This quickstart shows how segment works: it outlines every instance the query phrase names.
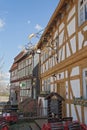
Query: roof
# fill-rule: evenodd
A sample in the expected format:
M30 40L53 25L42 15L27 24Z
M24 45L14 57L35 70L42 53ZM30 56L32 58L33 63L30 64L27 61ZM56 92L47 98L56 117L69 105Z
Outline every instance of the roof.
M45 37L46 33L47 35L50 29L51 28L53 27L51 26L54 22L55 24L55 22L58 18L58 17L61 12L62 7L66 5L64 4L67 4L68 0L60 0L60 1L53 14L48 23L46 28L45 29L45 30L42 35L38 43L37 48L40 48L40 46L42 42L43 37Z
M13 63L9 71L11 72L11 71L16 69L17 67L17 63Z
M62 101L66 100L64 98L57 93L56 92L52 92L44 99L48 100L53 97L55 96L56 99L56 96L58 100Z
M23 58L27 53L27 51L23 50L14 58L14 61L9 71L10 72L16 69L18 65L17 62Z
M25 56L28 52L26 50L22 50L14 59L14 62L17 62Z

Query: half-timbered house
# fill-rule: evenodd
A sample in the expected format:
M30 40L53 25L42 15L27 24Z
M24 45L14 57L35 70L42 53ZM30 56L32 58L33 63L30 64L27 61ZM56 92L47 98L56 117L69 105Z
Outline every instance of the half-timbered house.
M20 103L27 99L28 98L38 99L37 98L37 97L39 93L39 86L38 69L39 55L33 52L35 51L33 49L29 51L25 50L22 50L14 59L14 61L10 69L10 99L11 105L15 105Z
M56 92L62 96L65 100L64 104L63 105L63 114L62 112L63 117L68 116L72 116L74 120L79 120L79 121L87 124L87 0L60 0L60 1L51 18L48 23L46 28L42 35L38 44L38 48L41 49L40 60L40 72L41 84L39 101L40 99L45 107L45 99L44 101L45 94L47 94L51 92Z

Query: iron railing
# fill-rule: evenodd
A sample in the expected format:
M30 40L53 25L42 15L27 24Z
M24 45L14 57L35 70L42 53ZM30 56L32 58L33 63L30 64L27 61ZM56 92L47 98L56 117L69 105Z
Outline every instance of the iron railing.
M47 107L35 107L33 111L29 112L22 112L17 114L19 114L19 118L23 118L21 117L25 118L23 117L28 118L47 118L48 117L47 112Z

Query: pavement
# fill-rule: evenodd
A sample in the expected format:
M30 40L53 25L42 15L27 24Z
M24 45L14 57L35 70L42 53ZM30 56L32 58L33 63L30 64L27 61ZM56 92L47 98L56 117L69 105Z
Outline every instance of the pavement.
M47 119L36 119L35 121L40 128L41 130L42 128L44 123L47 123Z
M9 127L9 130L41 130L43 126L43 124L47 122L47 119L36 119L32 121L28 121L14 124Z
M32 130L29 124L30 123L23 123L19 124L15 124L10 126L9 129L10 130Z

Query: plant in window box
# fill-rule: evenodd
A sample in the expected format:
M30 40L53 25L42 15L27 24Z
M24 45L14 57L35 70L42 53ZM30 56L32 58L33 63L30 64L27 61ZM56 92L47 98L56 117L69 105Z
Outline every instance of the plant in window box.
M85 105L87 105L87 99L85 99L84 103L85 101Z
M75 104L80 105L82 104L82 103L82 96L78 98L74 97L74 104L77 105Z

